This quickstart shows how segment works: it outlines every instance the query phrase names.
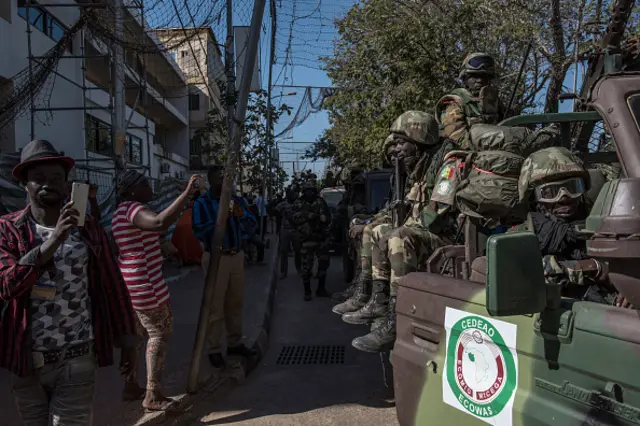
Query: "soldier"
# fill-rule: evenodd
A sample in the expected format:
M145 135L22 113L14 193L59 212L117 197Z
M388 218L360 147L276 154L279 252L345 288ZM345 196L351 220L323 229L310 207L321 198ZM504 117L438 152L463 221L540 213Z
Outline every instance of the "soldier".
M377 226L390 224L392 220L391 213L388 207L372 216L362 216L354 218L350 227L348 237L350 246L359 247L360 268L360 272L349 288L345 291L346 301L335 306L332 311L338 315L342 315L348 312L356 311L364 306L370 297L370 289L372 269L372 241L373 231ZM387 161L395 162L395 152L397 141L394 134L390 134L386 139L383 146L383 151ZM391 185L390 200L394 198L392 193L394 185ZM355 177L351 182L355 182L359 178Z
M296 194L291 190L287 190L286 199L278 204L275 208L280 215L282 219L281 223L279 247L280 265L280 279L286 278L288 273L289 253L290 249L293 248L296 271L301 274L302 267L302 263L300 251L300 243L297 234L294 229L292 223L292 217L294 204L296 200Z
M355 323L378 316L382 311L384 320L377 323L369 334L355 339L352 343L357 349L368 352L378 352L390 349L395 340L395 309L398 280L405 275L418 269L419 265L424 264L435 249L451 241L444 235L436 235L430 228L429 201L445 155L457 147L455 143L449 140L440 141L438 130L438 126L434 116L422 113L424 133L420 139L404 137L397 148L397 156L409 173L412 185L404 202L410 213L402 226L381 235L374 232L373 241L373 295L370 301L358 311L344 314L343 318L346 322ZM401 116L392 128L402 129L406 124Z
M588 257L586 246L587 236L578 232L578 228L583 228L588 214L588 209L585 197L590 184L588 172L577 157L564 147L555 147L540 150L529 156L523 166L518 187L521 200L533 201L535 211L529 214L525 223L514 228L513 231L533 231L538 237L541 252L543 256L545 275L549 281L553 281L562 286L564 296L601 303L616 304L617 291L609 284L606 264Z
M437 176L437 171L446 153L456 147L452 141L440 142L438 125L434 117L430 114L415 111L411 111L399 117L390 128L397 138L396 153L397 159L402 164L411 184L405 187L410 189L403 201L392 203L391 209L396 210L404 205L411 213L402 226L392 230L390 224L383 224L374 229L371 237L372 245L372 295L368 302L357 311L345 313L342 317L345 322L356 324L374 322L373 332L378 333L384 338L390 333L395 333L395 300L397 280L411 269L415 270L417 266L418 256L432 251L432 247L442 244L438 237L421 238L420 213L427 204ZM389 265L389 255L393 253L393 261L397 258L396 254L402 255L402 247L398 248L390 244L389 240L391 236L414 245L407 253L409 266L402 268L402 264ZM357 345L356 338L353 345L360 350L377 351L369 348L373 344ZM419 245L427 245L423 250ZM394 248L395 252L390 252L390 247ZM383 317L385 321L375 321Z
M311 287L310 282L314 261L314 257L318 257L318 269L317 273L318 285L316 292L316 297L332 297L325 288L326 272L330 264L330 257L329 253L330 245L329 237L330 213L328 206L324 200L318 196L318 189L315 180L307 180L303 187L303 195L294 203L292 220L301 245L300 251L302 260L302 275L304 287L304 301L311 301Z
M443 137L455 141L462 149L467 145L465 139L467 132L471 125L479 123L496 124L504 117L504 107L500 100L498 90L490 84L496 75L496 69L493 57L485 53L472 53L464 59L459 77L464 84L464 88L457 88L439 100L436 106L436 118L441 126Z
M323 184L323 187L332 187L336 186L336 179L332 171L327 171Z

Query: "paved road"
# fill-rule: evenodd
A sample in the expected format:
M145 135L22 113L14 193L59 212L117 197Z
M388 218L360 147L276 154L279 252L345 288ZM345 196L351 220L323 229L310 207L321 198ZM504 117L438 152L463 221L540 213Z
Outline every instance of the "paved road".
M335 425L346 426L393 426L397 424L392 392L392 383L385 387L382 364L379 355L360 353L349 344L353 338L366 332L366 327L345 324L330 309L333 302L329 299L315 299L310 302L302 301L302 285L300 279L295 273L288 278L280 281L276 298L270 347L261 364L245 382L224 398L213 402L205 402L194 408L202 418L191 426L204 425L286 426L290 425L321 426ZM292 345L327 345L343 347L345 351L344 364L286 365L276 364L283 347ZM339 258L333 256L328 278L329 289L334 291L343 288ZM295 270L291 260L290 270Z

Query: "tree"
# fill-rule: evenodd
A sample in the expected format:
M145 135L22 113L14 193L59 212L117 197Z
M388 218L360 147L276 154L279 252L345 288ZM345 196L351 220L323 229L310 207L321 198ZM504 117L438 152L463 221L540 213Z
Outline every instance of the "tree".
M499 66L499 75L494 84L500 89L504 103L509 103L528 45L532 47L508 115L537 111L554 112L558 110L558 95L563 92L563 84L575 56L577 36L581 54L592 48L594 35L586 32L580 23L606 17L612 2L604 0L454 0L445 2L441 0L361 0L352 7L344 18L337 22L339 37L335 44L333 57L324 59L327 72L337 90L325 103L331 126L320 140L320 145L308 151L308 155L335 158L339 161L358 161L372 167L380 163L381 146L394 119L407 110L434 111L435 104L445 93L460 84L457 77L464 55L476 51L491 53Z
M239 162L241 172L239 176L239 185L242 190L250 190L257 191L261 190L263 182L270 182L275 190L282 191L287 175L279 165L277 161L265 169L273 143L268 136L266 119L267 115L267 94L264 90L255 94L252 94L248 102L246 118L241 128L242 140ZM227 152L227 122L226 113L214 107L208 113L206 125L195 132L192 141L202 147L202 154L206 161L212 164L225 164ZM291 115L291 108L284 104L277 108L271 105L271 116L274 126L283 114ZM222 93L224 93L224 85L219 83Z

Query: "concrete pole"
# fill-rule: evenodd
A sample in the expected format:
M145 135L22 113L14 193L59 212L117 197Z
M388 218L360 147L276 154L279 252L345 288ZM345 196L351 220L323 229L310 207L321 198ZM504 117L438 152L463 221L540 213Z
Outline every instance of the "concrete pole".
M267 180L270 184L270 172L272 164L271 157L271 150L273 143L273 131L272 106L272 80L273 66L275 58L276 24L276 13L275 0L270 0L271 20L271 38L268 80L268 93L266 118L267 124L267 134L263 177L261 195L263 199L263 207L267 197L271 199L272 188L271 184L267 187ZM259 224L259 230L262 242L264 239L265 230L262 217L260 217Z
M200 312L190 370L187 390L191 393L197 392L200 367L204 347L212 300L217 282L216 280L220 265L222 245L228 218L232 187L236 173L237 154L241 145L241 130L239 126L245 119L252 75L254 70L255 58L257 54L260 31L264 10L265 0L255 0L249 36L247 43L245 61L238 97L238 102L231 128L229 150L226 161L222 192L219 202L218 214L212 239L211 254L207 271L204 293L201 304ZM229 30L229 19L232 13L230 0L227 2L227 25ZM230 86L226 90L234 90L234 86Z
M126 119L125 115L126 111L125 92L125 62L124 47L120 44L124 39L124 8L121 0L112 0L112 4L114 9L114 35L116 40L114 43L114 59L113 63L114 69L114 91L113 122L114 160L116 171L116 178L119 170L124 169L124 155L126 143L127 129Z

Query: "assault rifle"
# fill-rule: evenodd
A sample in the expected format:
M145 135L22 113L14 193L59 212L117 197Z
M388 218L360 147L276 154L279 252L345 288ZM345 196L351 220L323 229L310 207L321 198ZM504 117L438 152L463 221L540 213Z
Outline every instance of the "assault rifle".
M395 207L392 209L393 227L395 228L400 226L404 223L405 217L404 190L404 185L403 178L400 172L400 161L397 157L394 163L394 199L392 205Z

